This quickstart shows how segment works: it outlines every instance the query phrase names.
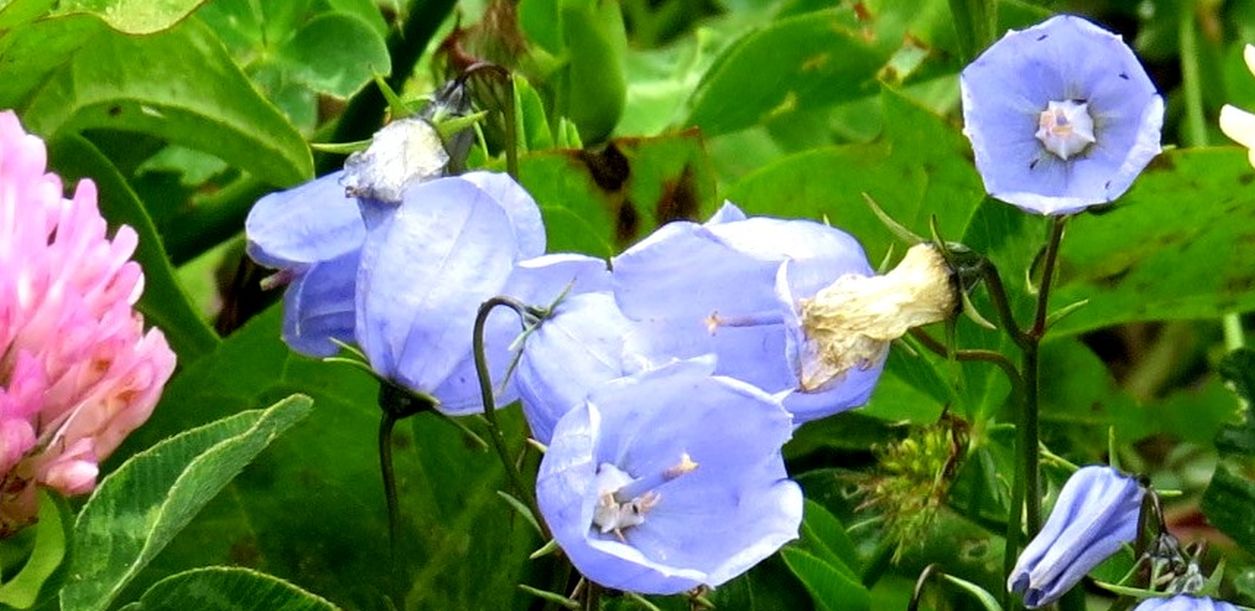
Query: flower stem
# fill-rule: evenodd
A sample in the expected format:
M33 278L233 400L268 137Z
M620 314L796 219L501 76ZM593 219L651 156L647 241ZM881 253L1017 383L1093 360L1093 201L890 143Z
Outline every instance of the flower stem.
M380 470L383 482L387 511L389 530L390 563L395 570L396 565L397 551L397 544L399 537L399 510L392 451L392 433L398 420L397 416L385 409L381 416L378 438L378 450L380 462Z
M1021 349L1022 402L1017 421L1017 449L1011 505L1008 517L1004 558L1004 574L1011 574L1020 548L1021 536L1034 537L1041 526L1040 446L1039 424L1040 394L1039 363L1041 339L1045 336L1050 294L1067 215L1053 217L1048 233L1043 261L1043 274L1040 282L1032 324L1027 331L1019 330L1014 320L1000 279L990 263L985 280L1008 333ZM1004 600L1008 608L1020 608L1008 593Z
M481 399L485 417L488 423L490 441L504 467L516 494L523 499L538 521L543 524L534 493L531 487L525 485L523 477L516 463L512 460L506 447L503 433L497 419L495 400L485 350L484 330L487 320L493 309L500 306L514 310L522 319L530 315L527 306L515 299L503 296L498 296L485 301L479 308L474 325L473 344L473 353L475 366L481 393Z

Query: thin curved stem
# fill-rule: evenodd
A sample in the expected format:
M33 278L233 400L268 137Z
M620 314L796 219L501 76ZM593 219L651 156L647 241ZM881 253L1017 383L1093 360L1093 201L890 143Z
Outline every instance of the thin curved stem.
M1048 301L1062 237L1068 216L1062 215L1053 218L1049 231L1044 259L1043 274L1037 299L1034 322L1028 333L1031 338L1039 342L1046 332L1046 321L1048 314Z
M488 62L477 62L466 68L461 77L466 79L478 72L486 72L495 76L507 85L507 94L504 106L501 110L506 139L505 152L506 156L507 172L513 179L518 180L518 124L513 76L509 70L499 65Z
M948 358L952 356L958 361L979 361L992 363L1000 368L1007 377L1012 386L1013 393L1018 393L1023 383L1015 364L1004 355L996 351L980 349L968 349L951 351L943 344L921 328L917 327L910 329L910 335L924 347L938 356Z
M982 280L985 284L999 321L1005 331L1019 347L1023 348L1029 339L1026 333L1020 328L1011 309L1009 297L996 267L992 261L986 261L981 267Z
M544 524L536 502L534 491L526 485L517 464L512 460L505 443L504 436L496 416L496 407L484 344L484 329L489 316L495 307L506 307L511 309L522 318L529 316L529 309L521 302L510 297L498 296L485 301L479 308L474 325L473 352L475 366L481 393L481 399L485 418L488 423L490 441L505 469L515 491L524 501L540 523Z

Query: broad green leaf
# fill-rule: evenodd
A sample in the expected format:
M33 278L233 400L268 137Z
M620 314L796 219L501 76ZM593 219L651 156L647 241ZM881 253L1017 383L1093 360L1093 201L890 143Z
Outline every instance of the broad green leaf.
M292 76L316 91L343 98L347 98L369 82L375 74L386 75L390 72L391 64L387 48L381 35L359 17L342 13L328 13L315 17L300 27L293 36L277 50L277 58Z
M881 96L887 119L884 135L872 144L826 147L788 156L747 176L731 187L728 197L750 213L786 217L800 217L823 220L859 238L874 265L878 263L896 240L870 210L862 194L867 193L894 219L921 235L928 235L929 216L935 214L943 235L955 240L963 234L984 195L981 181L966 156L971 148L957 127L886 87Z
M1244 153L1231 149L1190 149L1165 152L1150 165L1127 194L1108 212L1081 215L1069 222L1060 255L1059 290L1052 295L1052 303L1060 305L1088 298L1089 303L1051 329L1052 336L1076 334L1099 328L1132 321L1197 319L1218 319L1226 312L1255 310L1255 270L1248 263L1255 255L1255 189L1250 186L1255 176Z
M0 70L5 75L0 81L0 107L21 108L41 85L61 67L71 61L79 50L94 43L96 38L109 30L100 19L90 15L79 14L43 19L18 26L14 23L9 31L0 31ZM0 29L4 28L3 18L8 12L0 14ZM29 3L15 2L18 6Z
M870 604L870 594L856 579L827 563L815 555L797 548L785 547L780 550L781 556L792 572L802 581L815 603L817 609L824 611L858 611L868 609Z
M610 135L623 112L627 87L623 64L626 44L621 11L617 3L582 0L565 0L559 3L560 24L565 50L565 62L554 77L554 115L569 119L577 125L582 136L590 142L600 142Z
M861 570L861 564L854 546L841 522L823 506L811 500L806 500L804 517L801 527L801 547L852 579L856 581Z
M72 517L67 503L42 490L39 493L39 511L34 548L19 572L0 585L0 603L16 609L26 609L32 607L41 598L40 593L46 590L45 585L61 565L68 551L67 535Z
M1255 506L1255 482L1226 465L1218 465L1210 483L1202 498L1201 507L1209 523L1231 538L1243 549L1255 549L1255 522L1251 518L1251 508Z
M827 106L869 95L876 90L875 76L888 56L866 42L858 32L848 27L839 10L833 9L783 19L750 33L734 44L706 75L691 101L692 109L685 124L698 125L708 137L727 133L762 122L774 115L805 108Z
M204 0L63 0L57 4L54 14L89 13L98 16L114 29L129 34L151 34L171 27L184 18L206 1Z
M276 577L242 567L209 567L179 573L154 584L138 601L124 607L124 611L156 611L168 609L193 609L207 611L332 611L338 608L319 596L312 594Z
M294 395L264 410L249 411L176 435L136 455L104 479L80 513L74 528L75 549L68 579L60 595L62 609L69 611L107 609L127 584L233 478L276 438L310 413L310 399Z
M217 335L200 316L178 280L151 219L125 179L109 159L84 138L75 134L68 134L49 143L50 164L69 185L80 179L91 178L99 188L100 210L114 228L123 224L133 227L140 237L134 258L142 266L145 275L144 292L138 304L139 309L145 314L147 323L160 327L174 349L186 364L212 351L219 341Z
M312 159L303 139L278 111L257 93L208 28L196 20L188 20L172 30L137 39L110 32L94 38L90 53L79 53L55 74L31 100L24 116L31 131L46 135L94 129L107 129L145 133L210 153L272 184L289 185L308 178L312 173ZM145 57L144 63L131 61L136 57Z
M811 609L811 601L804 588L777 554L755 566L748 572L720 586L706 596L719 609L746 611L773 611L783 609L805 611ZM673 600L679 597L667 597L661 601ZM687 605L680 609L691 609Z
M515 587L519 582L547 588L550 558L532 562L527 557L542 544L530 525L495 493L510 488L496 456L467 441L457 428L430 414L421 414L399 424L393 436L402 529L398 556L404 602L395 591L388 570L388 531L376 444L381 412L377 406L378 382L354 367L314 361L291 353L280 339L282 308L274 307L225 339L216 353L191 365L172 381L149 422L129 437L120 454L171 431L179 431L298 391L315 399L315 415L281 438L183 531L135 582L123 599L136 600L149 584L174 573L205 565L236 564L269 573L348 608L378 609L386 595L401 609L512 609L531 599ZM499 412L512 453L523 447L522 419L516 408Z
M626 138L613 140L598 149L580 150L553 150L533 152L520 157L520 182L535 198L545 217L550 251L577 251L605 257L611 256L647 234L660 224L671 220L705 218L715 209L715 183L702 138L694 129L656 138Z

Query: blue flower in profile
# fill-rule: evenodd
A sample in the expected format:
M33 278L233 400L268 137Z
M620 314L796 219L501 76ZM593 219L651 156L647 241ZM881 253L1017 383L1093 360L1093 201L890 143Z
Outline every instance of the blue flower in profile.
M539 323L526 337L521 349L514 380L520 396L524 415L535 439L546 444L550 442L553 428L561 417L582 402L595 386L630 373L624 362L624 339L631 331L632 323L619 311L612 294L607 291L567 296L558 303L548 317Z
M362 249L355 294L355 338L376 374L401 386L436 397L440 411L456 416L482 409L472 350L474 322L479 305L495 295L508 295L528 304L551 304L562 294L608 289L609 277L604 260L578 255L544 255L545 233L538 206L527 192L506 174L476 172L424 182L407 189L399 206L390 215L370 212L371 201L364 204L369 227ZM520 332L519 320L510 312L492 316L485 330L485 348L499 406L513 401L517 395L506 374L510 360L510 345Z
M1106 466L1087 466L1074 473L1064 485L1046 523L1034 539L1025 547L1008 579L1007 586L1010 591L1022 595L1026 606L1034 608L1049 604L1061 597L1091 570L1126 544L1134 541L1144 490L1136 480Z
M790 416L773 397L745 383L711 374L710 359L679 362L605 383L559 420L539 470L537 492L539 507L556 540L578 570L590 580L610 588L649 594L675 594L701 585L718 586L749 569L798 535L803 499L799 486L787 478L780 448L793 431Z
M1118 199L1159 151L1164 108L1162 100L1137 58L1121 38L1079 17L1063 15L1021 31L1010 31L963 70L960 81L965 130L973 145L976 164L989 194L1033 213L1066 214Z
M782 400L799 424L861 405L867 401L883 367L883 356L842 372L840 379L816 388L803 388L796 347L791 345L786 322L796 317L796 302L812 297L840 277L875 275L861 246L851 235L827 225L810 221L747 216L734 206L726 203L708 223L670 222L612 260L615 299L624 314L639 326L630 339L628 349L647 361L662 365L676 358L691 358L706 354L717 354L717 373L750 383L770 393L790 393ZM777 280L786 261L789 269L781 280L787 287L778 292Z
M1225 601L1217 601L1210 598L1183 594L1175 596L1144 599L1133 611L1238 611L1237 607Z
M291 189L270 194L258 201L246 218L247 252L252 259L264 266L281 270L278 278L289 283L284 302L283 339L293 350L311 356L329 356L339 351L332 339L352 343L355 320L354 309L354 288L361 248L366 232L357 199L347 196L340 183L343 171L330 174Z

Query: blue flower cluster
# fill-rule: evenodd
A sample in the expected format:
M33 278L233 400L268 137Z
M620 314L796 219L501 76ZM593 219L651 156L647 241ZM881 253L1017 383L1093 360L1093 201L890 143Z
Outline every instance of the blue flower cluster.
M883 367L883 349L808 387L800 377L806 360L803 306L833 282L875 275L856 239L837 229L811 221L748 217L728 203L706 223L670 223L613 260L613 274L603 260L575 254L545 254L545 231L538 206L525 190L504 173L476 172L447 177L441 164L425 164L415 177L393 171L385 154L380 159L261 199L247 219L248 253L290 282L285 301L284 338L294 350L313 356L331 355L339 342L358 345L380 378L435 399L437 409L454 416L483 410L471 347L478 305L497 295L510 296L547 314L521 331L517 316L497 309L486 321L484 346L498 406L520 399L534 438L548 445L537 482L538 504L557 541L583 574L606 586L646 593L676 593L702 585L716 586L748 569L797 535L802 513L802 493L786 472L780 450L797 424L865 404Z

